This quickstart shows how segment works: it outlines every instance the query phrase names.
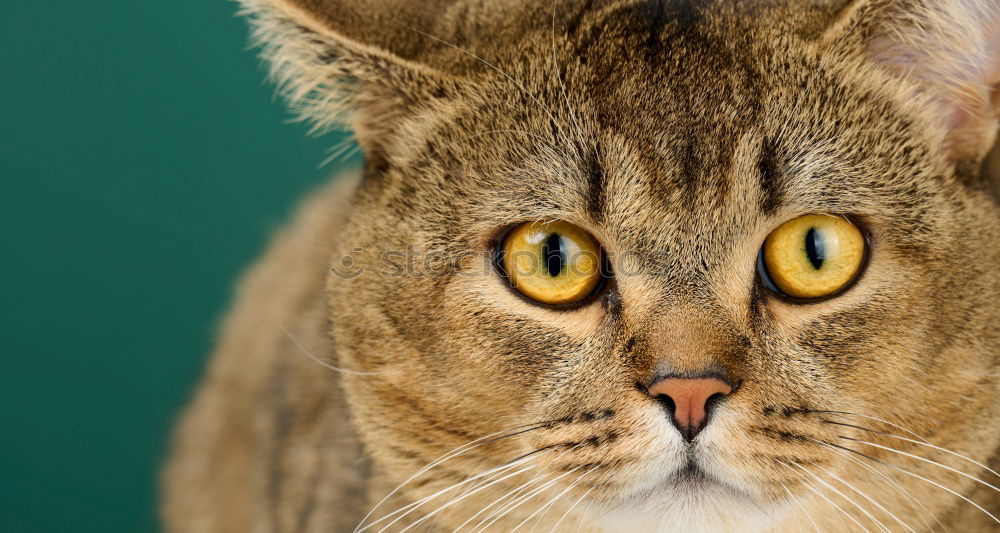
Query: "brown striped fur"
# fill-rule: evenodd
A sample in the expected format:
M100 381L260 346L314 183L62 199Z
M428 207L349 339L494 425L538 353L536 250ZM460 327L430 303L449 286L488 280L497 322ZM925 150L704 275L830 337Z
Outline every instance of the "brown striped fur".
M345 123L353 129L368 158L362 178L341 180L314 195L245 281L204 382L181 424L165 479L164 517L169 531L350 531L387 495L363 524L395 532L436 511L416 529L441 531L483 524L496 531L533 527L575 531L851 531L863 529L985 531L1000 528L987 513L1000 514L1000 478L977 463L1000 469L1000 208L993 178L999 157L985 158L995 138L1000 8L993 0L686 1L680 0L432 0L242 0L275 76L298 113L321 128ZM577 310L555 310L533 305L507 287L489 260L501 231L520 221L564 219L591 231L610 253L615 278L597 298ZM808 304L791 303L766 291L754 273L759 244L779 223L805 213L840 213L860 221L872 245L867 267L857 284L839 297ZM694 374L710 369L742 385L719 406L706 430L687 447L663 411L636 386L665 371ZM519 457L524 462L478 486L470 482L403 514L396 510ZM490 523L489 516L533 477L538 492ZM495 437L409 480L433 459L491 434Z

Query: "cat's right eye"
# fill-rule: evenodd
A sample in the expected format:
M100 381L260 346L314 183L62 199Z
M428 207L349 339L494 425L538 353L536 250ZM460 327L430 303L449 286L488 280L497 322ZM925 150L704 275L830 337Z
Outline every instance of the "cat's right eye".
M578 304L594 294L600 287L604 278L602 248L591 234L579 227L562 221L524 223L512 230L503 240L498 250L498 265L513 288L529 298L543 304L559 306Z

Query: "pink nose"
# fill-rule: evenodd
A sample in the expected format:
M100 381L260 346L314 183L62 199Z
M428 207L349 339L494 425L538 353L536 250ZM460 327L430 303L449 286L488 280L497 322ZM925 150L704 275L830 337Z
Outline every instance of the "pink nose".
M654 383L648 390L648 394L652 397L667 400L667 405L672 408L674 422L686 440L691 440L705 427L710 405L716 399L729 395L733 390L731 386L718 378L666 378Z

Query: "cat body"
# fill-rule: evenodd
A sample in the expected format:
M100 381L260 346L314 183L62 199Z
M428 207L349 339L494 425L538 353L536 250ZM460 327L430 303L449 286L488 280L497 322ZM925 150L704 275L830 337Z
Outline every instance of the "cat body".
M245 281L199 393L185 415L166 474L164 516L172 531L291 531L523 529L614 531L991 530L1000 528L1000 455L1000 209L994 187L980 169L996 131L996 85L1000 78L1000 6L990 0L797 2L565 1L556 2L244 0L264 51L295 109L321 126L349 123L367 156L363 176L343 178L312 196ZM843 289L813 300L787 297L767 278L762 243L786 222L814 214L838 216L863 237L864 257ZM562 220L592 237L607 268L589 296L570 305L542 305L516 286L498 253L526 222ZM680 419L680 403L654 394L667 379L724 384L693 429Z

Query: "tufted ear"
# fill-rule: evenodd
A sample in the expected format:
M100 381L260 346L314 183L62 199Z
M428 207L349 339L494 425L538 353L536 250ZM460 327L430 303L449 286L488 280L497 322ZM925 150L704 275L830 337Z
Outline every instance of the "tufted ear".
M838 21L824 37L830 44L841 46L852 41L870 58L899 77L906 79L919 94L929 96L932 107L947 130L947 148L954 161L979 162L986 155L996 135L998 112L997 90L1000 83L1000 0L854 0L845 7Z
M251 24L253 39L270 65L271 76L300 118L312 123L315 131L344 126L352 130L365 150L377 150L402 119L416 108L455 93L457 79L421 62L419 58L431 40L417 28L430 28L435 17L447 10L449 2L398 0L239 0Z

